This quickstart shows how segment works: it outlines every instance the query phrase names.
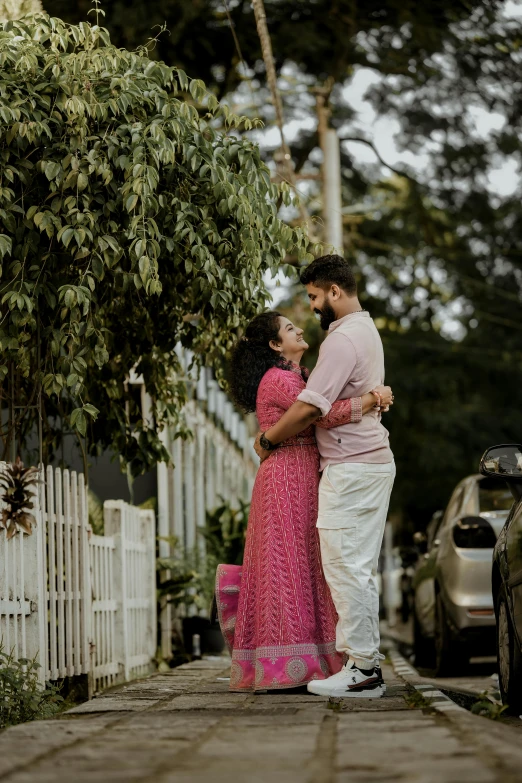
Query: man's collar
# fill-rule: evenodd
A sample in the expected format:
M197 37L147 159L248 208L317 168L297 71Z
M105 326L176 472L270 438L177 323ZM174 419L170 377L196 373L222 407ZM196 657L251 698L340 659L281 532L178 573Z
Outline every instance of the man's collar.
M329 327L328 331L331 332L338 328L341 324L345 323L349 319L356 317L370 317L369 312L365 311L358 311L356 312L350 313L343 317L331 323Z

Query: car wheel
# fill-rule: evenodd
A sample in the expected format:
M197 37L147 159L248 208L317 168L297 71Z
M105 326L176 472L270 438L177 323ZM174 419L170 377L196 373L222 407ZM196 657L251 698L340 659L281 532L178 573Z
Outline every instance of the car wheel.
M497 654L499 674L499 685L503 704L507 705L511 713L519 714L522 710L522 657L515 638L508 607L506 593L503 585L499 591L497 599Z
M434 645L433 640L423 635L422 630L415 611L414 609L413 614L413 624L414 646L415 666L423 668L432 668L434 663Z
M436 597L435 628L435 676L448 676L460 674L466 667L469 662L469 656L465 645L462 641L455 639L452 635L445 607L440 592Z

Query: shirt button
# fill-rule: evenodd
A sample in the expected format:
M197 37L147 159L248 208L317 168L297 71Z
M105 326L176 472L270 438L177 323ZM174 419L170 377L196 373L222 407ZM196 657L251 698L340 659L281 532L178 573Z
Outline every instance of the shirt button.
M338 442L339 443L341 443L341 439L339 437Z

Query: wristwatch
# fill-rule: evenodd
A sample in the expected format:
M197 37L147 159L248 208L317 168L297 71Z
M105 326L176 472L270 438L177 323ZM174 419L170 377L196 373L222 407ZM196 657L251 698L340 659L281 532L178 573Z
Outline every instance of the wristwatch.
M276 449L278 444L273 444L267 437L266 439L265 433L262 433L260 437L260 441L259 441L261 448L267 451L271 451L275 449Z

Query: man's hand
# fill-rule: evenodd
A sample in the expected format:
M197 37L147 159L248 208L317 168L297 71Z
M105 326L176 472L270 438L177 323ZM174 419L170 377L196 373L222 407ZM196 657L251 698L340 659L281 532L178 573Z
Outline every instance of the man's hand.
M260 446L260 439L263 432L258 432L256 439L254 443L254 449L259 457L261 463L268 457L269 457L271 452L264 449Z

